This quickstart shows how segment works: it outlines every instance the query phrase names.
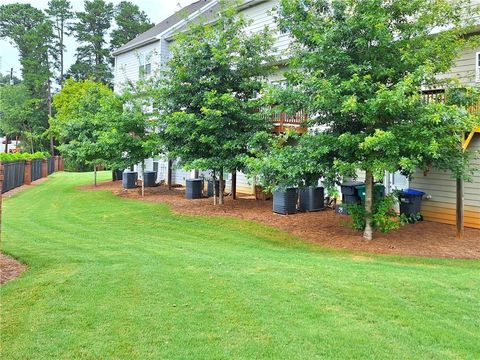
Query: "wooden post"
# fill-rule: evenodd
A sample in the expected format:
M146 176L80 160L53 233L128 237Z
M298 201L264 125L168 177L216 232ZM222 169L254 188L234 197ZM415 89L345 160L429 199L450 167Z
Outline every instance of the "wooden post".
M44 159L42 159L41 172L41 176L44 177L48 177L48 160Z
M30 160L25 160L25 164L24 179L24 184L26 185L30 185L31 183L31 165L32 161Z
M237 172L235 168L232 173L232 179L231 188L232 196L233 200L236 200L237 198L236 190L237 186Z
M171 190L172 190L172 163L173 163L171 159L168 159L167 171L167 175L168 189Z
M457 178L456 181L456 240L462 240L464 236L464 183L462 178Z

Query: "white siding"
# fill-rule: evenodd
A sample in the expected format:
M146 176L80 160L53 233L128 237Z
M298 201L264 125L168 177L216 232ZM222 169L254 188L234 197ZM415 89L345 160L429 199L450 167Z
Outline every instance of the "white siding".
M287 58L287 51L291 41L291 39L288 34L284 34L279 31L275 22L275 15L276 11L274 7L278 6L279 0L269 0L271 1L266 1L242 10L240 13L253 22L246 28L247 32L255 33L263 31L267 27L275 38L274 47L277 55L281 56L282 60Z
M159 41L119 55L115 59L115 74L114 89L116 93L121 93L124 86L127 82L135 82L139 80L139 54L144 53L152 53L152 73L159 70L161 54L160 42Z

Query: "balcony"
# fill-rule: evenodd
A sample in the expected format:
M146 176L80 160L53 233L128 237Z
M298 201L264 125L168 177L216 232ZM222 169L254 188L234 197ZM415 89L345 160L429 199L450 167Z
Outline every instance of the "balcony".
M423 98L427 103L434 102L446 102L446 93L444 89L436 89L434 90L426 90L422 92ZM463 139L462 143L462 147L463 151L466 151L471 141L476 133L480 134L480 127L476 127L468 133L466 138ZM480 113L480 101L475 104L468 107L468 111L471 113Z
M292 115L284 112L279 111L277 112L271 112L265 116L269 116L273 124L273 129L271 130L275 133L283 133L288 130L292 130L298 132L296 133L302 134L307 131L307 125L308 115L305 111L300 111Z

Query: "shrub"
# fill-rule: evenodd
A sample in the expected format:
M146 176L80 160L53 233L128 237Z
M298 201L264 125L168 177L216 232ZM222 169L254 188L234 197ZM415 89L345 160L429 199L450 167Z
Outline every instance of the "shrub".
M352 204L348 206L348 212L351 216L351 221L347 224L355 230L362 231L365 229L366 219L369 215L372 220L372 229L385 233L399 228L405 222L402 222L399 215L394 211L393 207L397 200L394 194L391 194L386 196L383 200L374 204L372 214L367 214L367 213L363 205L357 204Z
M22 160L45 159L46 159L52 156L47 152L37 152L33 153L0 153L0 161L5 162L15 161Z

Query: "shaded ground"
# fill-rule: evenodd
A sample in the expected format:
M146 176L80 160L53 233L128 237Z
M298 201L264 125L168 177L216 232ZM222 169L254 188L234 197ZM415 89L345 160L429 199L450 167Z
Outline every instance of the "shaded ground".
M0 284L4 284L4 283L17 277L25 271L27 267L16 260L4 254L0 253Z
M455 230L454 226L425 221L405 226L400 229L387 234L376 233L374 242L365 242L358 233L341 224L348 221L348 217L336 214L331 210L285 216L276 214L271 211L272 205L271 201L257 201L252 197L242 197L235 201L230 198L226 198L226 205L213 207L211 199L190 200L184 199L184 189L178 188L170 191L164 186L146 189L146 197L142 199L138 190L121 190L121 182L102 182L97 187L85 186L81 189L111 190L116 194L122 197L169 204L174 212L178 213L196 215L214 215L231 216L255 221L279 228L304 239L331 248L336 248L375 253L452 258L480 259L480 229L465 229L465 238L461 241L455 239Z
M1 195L5 198L8 198L12 196L17 193L21 192L32 187L40 184L48 180L48 177L43 177L45 178L36 179L38 180L34 181L29 185L23 185L13 189Z

